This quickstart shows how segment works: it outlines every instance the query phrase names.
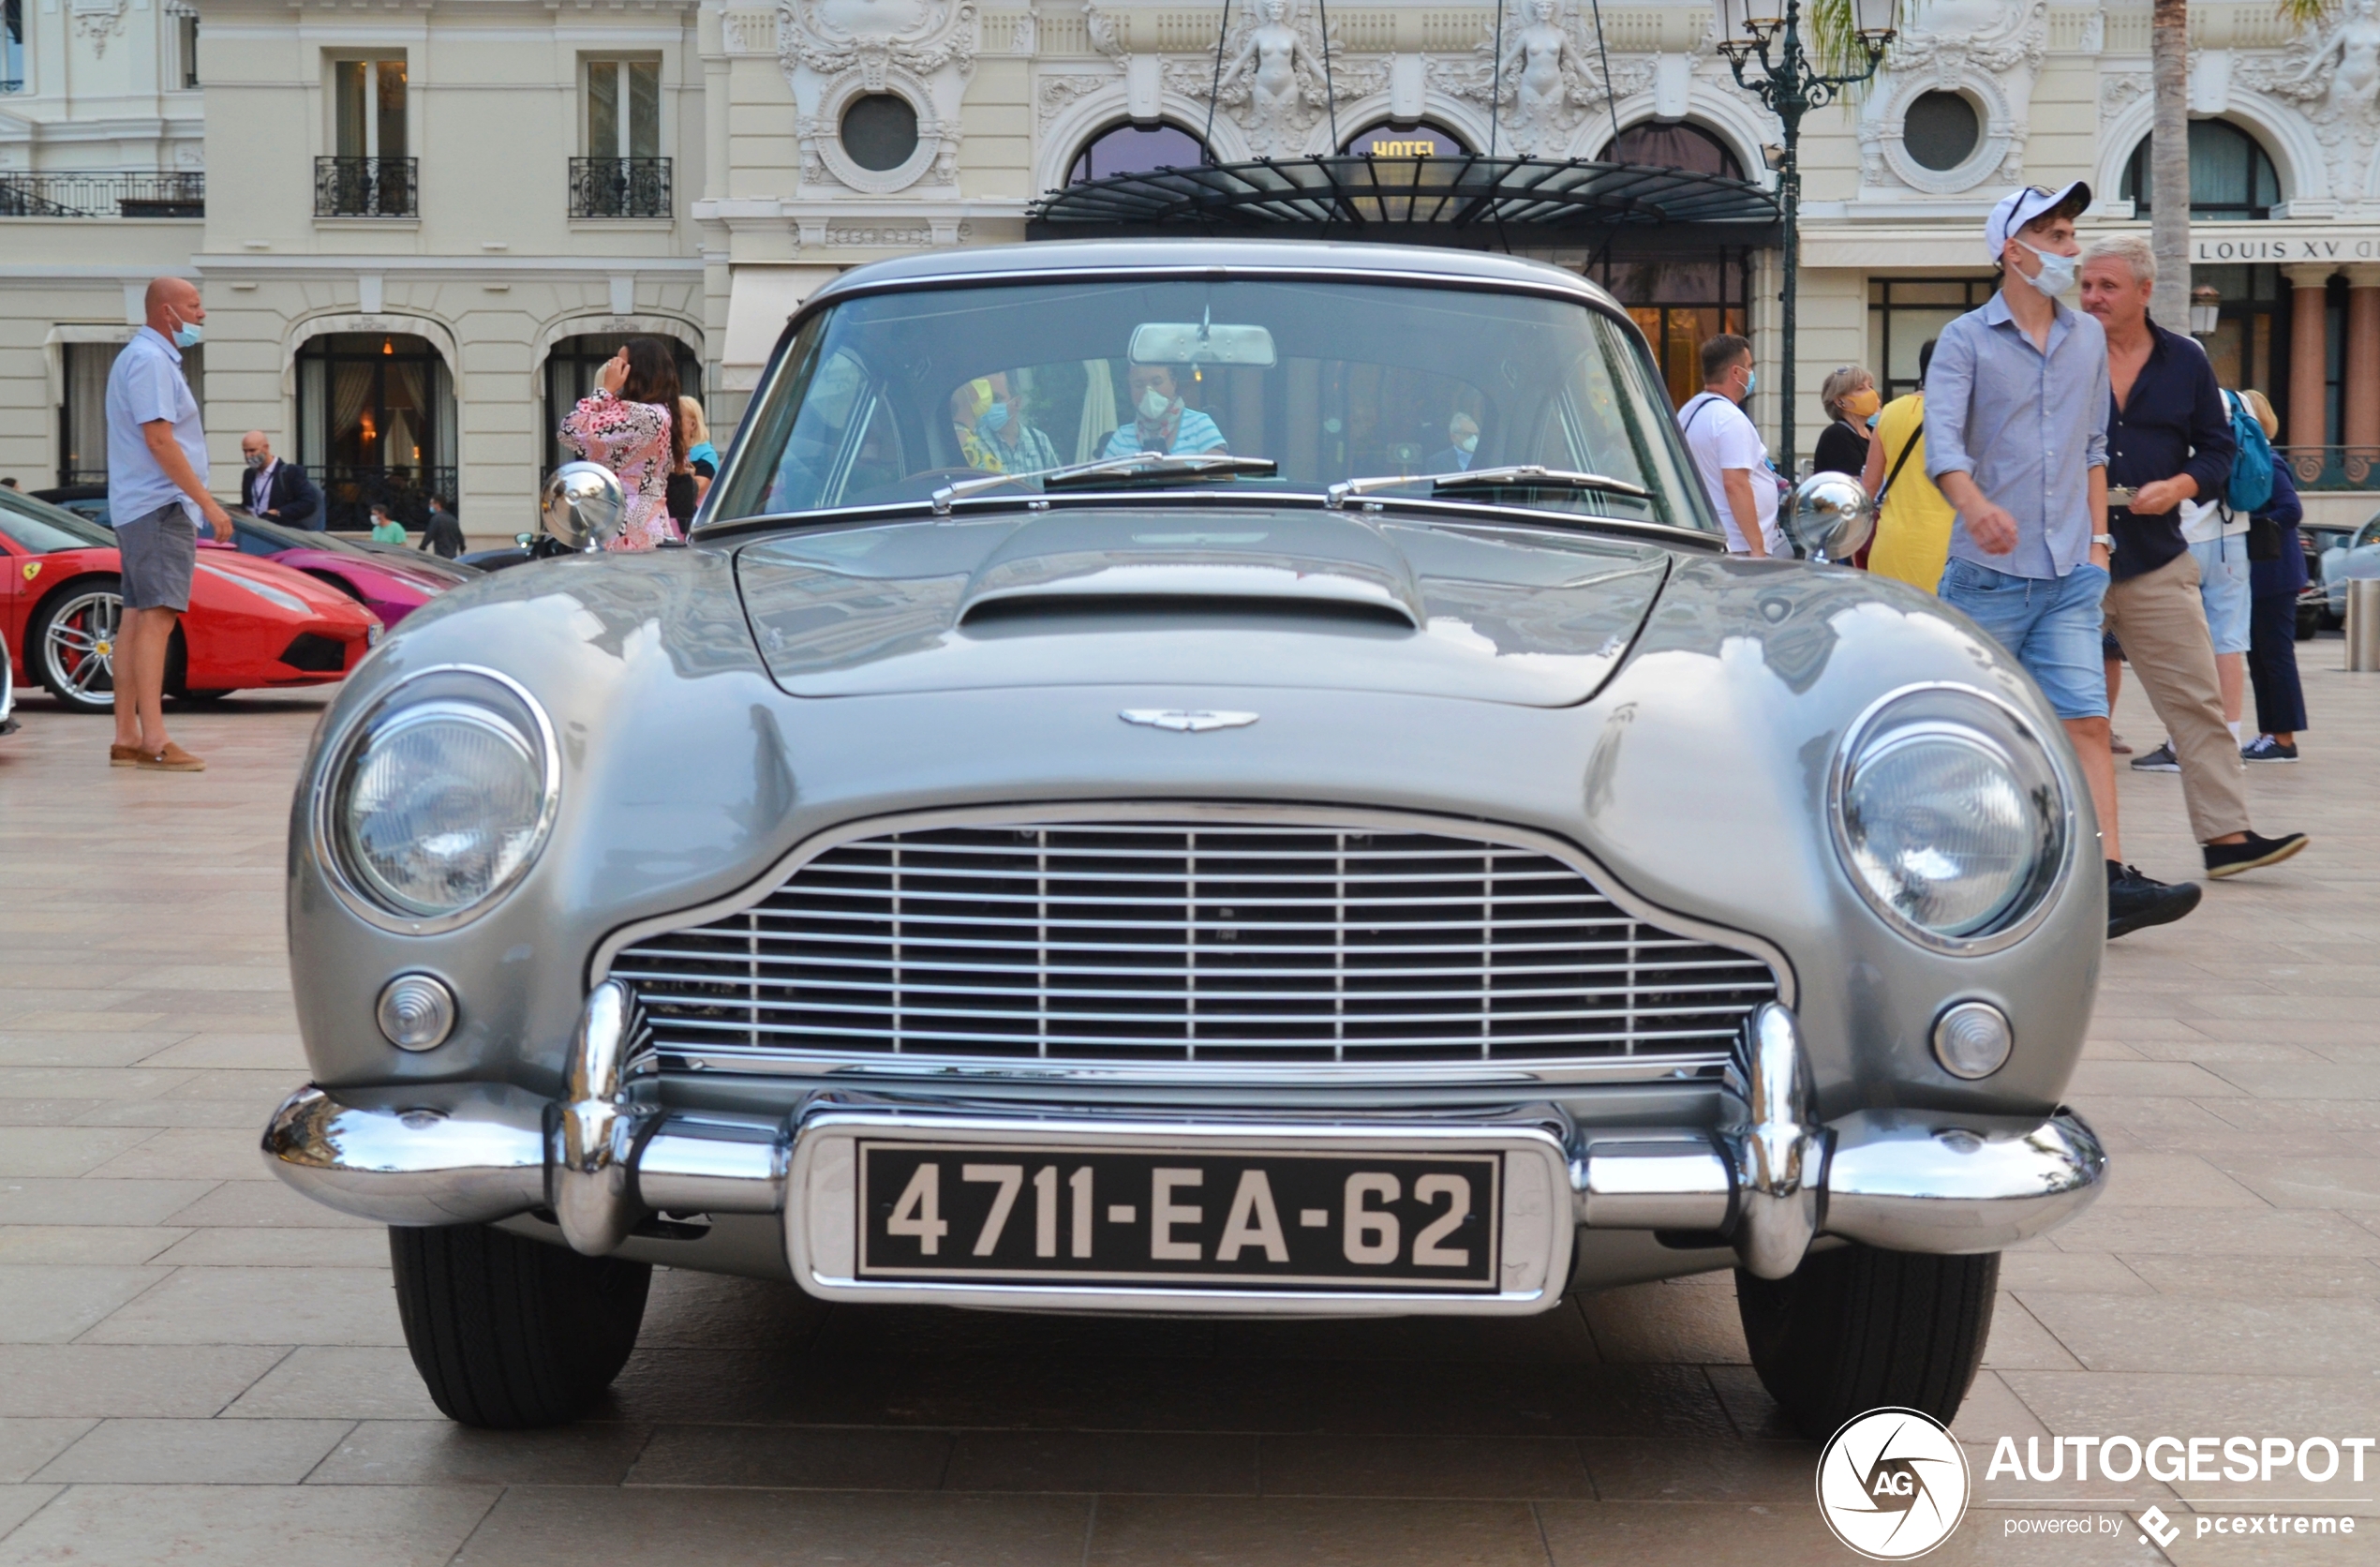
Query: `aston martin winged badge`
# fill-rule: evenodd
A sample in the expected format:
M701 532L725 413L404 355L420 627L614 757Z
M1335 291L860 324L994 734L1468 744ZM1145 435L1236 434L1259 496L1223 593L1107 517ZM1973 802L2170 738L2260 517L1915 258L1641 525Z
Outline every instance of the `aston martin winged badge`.
M1254 712L1233 711L1169 709L1124 709L1118 714L1125 723L1170 731L1193 733L1251 725L1258 721L1259 715Z

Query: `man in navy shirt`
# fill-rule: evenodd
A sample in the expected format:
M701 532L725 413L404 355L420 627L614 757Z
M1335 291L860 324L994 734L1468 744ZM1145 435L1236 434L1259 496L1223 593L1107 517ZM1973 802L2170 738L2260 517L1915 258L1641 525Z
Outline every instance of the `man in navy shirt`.
M2110 397L2106 442L2113 553L2105 618L2172 738L2193 829L2209 876L2222 878L2286 859L2307 845L2303 833L2267 838L2252 830L2239 744L2224 719L2212 641L2199 590L2199 570L2181 535L2178 510L2185 500L2217 500L2224 493L2238 447L2210 363L2195 341L2160 327L2146 313L2155 274L2154 254L2144 236L2125 233L2098 240L2086 250L2081 270L2083 306L2106 335Z

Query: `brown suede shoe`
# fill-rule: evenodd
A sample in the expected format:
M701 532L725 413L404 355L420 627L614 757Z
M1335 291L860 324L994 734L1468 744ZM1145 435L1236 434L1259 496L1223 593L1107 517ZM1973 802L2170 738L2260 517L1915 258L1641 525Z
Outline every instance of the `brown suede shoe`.
M125 745L112 743L109 749L109 759L111 768L128 768L136 766L141 754L138 745Z
M169 742L162 751L153 755L141 754L134 765L140 769L179 772L199 772L206 769L203 760L186 752L176 743Z

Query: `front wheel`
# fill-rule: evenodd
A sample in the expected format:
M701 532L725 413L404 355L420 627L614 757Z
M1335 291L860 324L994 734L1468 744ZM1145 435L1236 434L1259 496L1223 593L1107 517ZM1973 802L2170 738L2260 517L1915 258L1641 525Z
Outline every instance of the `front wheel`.
M1822 1441L1855 1415L1882 1406L1916 1409L1948 1425L1966 1396L1988 1337L1997 1290L2000 1255L1940 1256L1895 1252L1853 1244L1809 1255L1792 1276L1775 1281L1736 1271L1738 1307L1753 1366L1770 1394L1803 1433Z
M565 1424L583 1414L611 1383L633 1349L651 1280L649 1264L590 1257L482 1225L437 1228L391 1228L390 1242L400 1318L412 1358L437 1407L461 1424L494 1428L524 1428Z
M28 658L39 679L60 703L74 711L92 715L113 710L113 658L124 608L117 578L98 575L76 584L37 612L25 638Z

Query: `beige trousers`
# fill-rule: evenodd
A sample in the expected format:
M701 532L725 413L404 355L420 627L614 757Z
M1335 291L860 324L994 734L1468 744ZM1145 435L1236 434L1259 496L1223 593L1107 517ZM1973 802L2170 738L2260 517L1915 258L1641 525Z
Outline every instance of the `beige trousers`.
M2224 721L2211 637L2199 590L2199 568L2187 551L2162 568L2110 584L2105 599L2106 626L2120 641L2127 660L2173 740L2194 837L2201 843L2251 828L2239 745Z

